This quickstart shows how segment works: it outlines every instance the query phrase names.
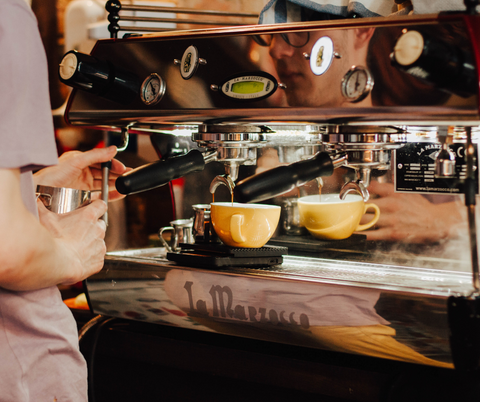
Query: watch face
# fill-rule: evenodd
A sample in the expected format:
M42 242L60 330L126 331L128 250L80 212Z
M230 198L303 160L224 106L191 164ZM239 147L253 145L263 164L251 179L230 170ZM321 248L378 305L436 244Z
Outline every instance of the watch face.
M142 85L141 90L141 98L144 103L148 105L156 104L160 101L163 96L165 92L165 84L162 78L156 73L153 73L145 79Z
M342 93L345 98L352 102L358 102L366 98L371 91L374 83L373 78L371 74L366 67L354 66L346 73L342 81Z

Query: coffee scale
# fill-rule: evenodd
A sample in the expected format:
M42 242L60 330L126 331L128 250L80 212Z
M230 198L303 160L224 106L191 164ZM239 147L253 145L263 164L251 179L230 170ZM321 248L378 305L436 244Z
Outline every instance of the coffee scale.
M149 190L183 177L182 204L175 203L176 219L191 219L193 240L169 252L163 247L108 252L103 270L84 282L91 311L100 316L148 325L153 334L173 328L193 332L201 337L224 335L245 343L253 341L281 350L306 350L313 355L324 352L389 362L463 373L476 372L480 366L479 279L475 216L475 201L478 190L477 146L480 121L479 88L480 22L473 3L467 3L465 12L381 18L350 19L129 35L117 39L119 2L109 2L112 39L99 40L90 55L72 51L66 54L60 66L61 81L73 87L65 115L68 124L93 128L118 136L147 135L165 150L158 161L134 170L117 180L117 189L126 195ZM297 197L318 192L318 177L324 181L323 192L356 193L368 200L371 180L393 181L396 192L427 197L437 203L447 196L456 196L466 217L462 232L456 240L419 244L397 242L368 242L362 232L339 242L318 241L295 222L295 204ZM210 203L212 194L223 197L243 203L271 203L282 206L284 213L277 232L260 252L260 260L251 260L250 250L224 249L208 226L208 207L198 215L191 206ZM346 379L335 379L347 387L336 391L318 377L302 387L302 392L318 392L345 400L398 400L371 396L381 370L362 384ZM348 51L342 36L353 37L360 32L365 44L365 57L361 65ZM311 84L304 86L289 76L299 64ZM301 56L297 61L277 54L274 45ZM320 89L313 87L323 80L332 85L330 90L310 99ZM233 375L246 381L253 381L247 369ZM286 388L285 382L270 380L264 382ZM200 262L191 262L193 254L201 254ZM174 144L182 142L183 150L179 155ZM394 385L382 377L382 388ZM338 94L338 98L323 102L331 94Z

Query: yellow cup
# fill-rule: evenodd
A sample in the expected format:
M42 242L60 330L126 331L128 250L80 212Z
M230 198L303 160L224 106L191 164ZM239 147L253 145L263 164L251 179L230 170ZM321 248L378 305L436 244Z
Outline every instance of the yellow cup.
M279 222L281 209L280 206L261 204L248 204L225 202L216 202L211 204L211 221L214 229L219 238L227 245L234 247L255 248L263 247L268 241L274 233Z
M339 194L323 194L321 195L315 195L299 198L297 205L299 210L300 222L315 237L321 239L344 239L349 237L356 231L362 231L371 227L378 221L380 214L380 209L376 204L370 203L366 204L361 196L356 194L348 194L344 200L340 199ZM374 209L374 218L366 224L361 225L359 224L362 217L369 209Z

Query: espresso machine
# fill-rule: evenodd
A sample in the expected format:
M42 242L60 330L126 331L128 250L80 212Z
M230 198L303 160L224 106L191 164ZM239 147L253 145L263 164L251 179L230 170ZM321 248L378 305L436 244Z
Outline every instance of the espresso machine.
M337 20L164 32L155 34L129 34L117 39L116 18L110 18L112 38L98 41L90 54L68 51L60 66L60 80L73 88L64 116L69 124L124 136L147 135L165 151L159 160L129 172L117 180L117 189L125 195L148 191L183 177L183 205L177 208L177 219L203 220L194 231L193 239L168 252L163 246L107 252L103 270L85 281L85 291L92 312L100 317L148 325L155 333L175 328L203 336L225 336L278 348L301 348L312 353L337 353L343 356L357 356L453 373L476 373L480 366L479 283L475 204L478 187L478 171L480 20L473 4L466 4L466 12ZM363 233L341 241L319 241L288 221L296 198L321 191L338 193L341 198L353 192L372 202L368 188L373 180L392 182L396 193L425 196L436 203L445 197L456 197L465 217L463 231L446 254L447 241L416 245L393 242L370 242ZM285 208L278 230L265 247L255 250L224 248L209 225L208 205L224 189L224 198L242 203L275 203ZM349 393L330 394L350 400L398 400L394 399L368 399L357 383ZM356 48L347 46L344 38L361 38L364 62L353 56ZM182 141L186 145L179 154L172 145ZM194 205L206 205L201 214L194 215ZM276 54L275 46L283 46L284 55ZM305 386L310 393L316 386Z

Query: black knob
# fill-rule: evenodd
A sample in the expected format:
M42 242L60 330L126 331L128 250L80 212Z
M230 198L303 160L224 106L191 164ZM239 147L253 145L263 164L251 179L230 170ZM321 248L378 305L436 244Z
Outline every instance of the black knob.
M432 37L424 32L412 30L402 34L397 41L391 56L392 65L421 80L447 92L466 97L476 94L478 90L477 76L475 72L475 64L471 54L455 45Z
M133 74L116 67L111 63L83 53L72 50L65 54L59 66L59 75L60 81L67 85L111 100L120 103L127 104L134 100L139 94L140 83L137 77Z

